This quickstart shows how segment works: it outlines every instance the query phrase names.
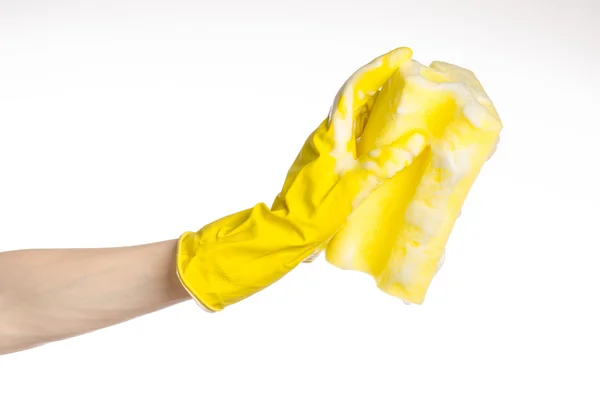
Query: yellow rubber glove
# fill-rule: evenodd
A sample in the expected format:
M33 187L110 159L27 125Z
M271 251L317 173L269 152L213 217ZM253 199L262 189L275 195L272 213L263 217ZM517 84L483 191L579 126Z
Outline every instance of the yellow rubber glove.
M392 141L405 149L405 155L413 159L410 165L376 190L353 212L348 221L328 245L326 255L327 261L341 268L366 272L374 277L380 289L409 303L421 304L424 300L427 290L443 259L445 247L454 224L470 189L484 163L495 151L502 125L494 106L471 71L444 62L433 62L429 68L411 59L405 62L383 87L374 106L357 148L359 155Z
M283 187L270 210L263 202L251 208L225 217L205 226L197 232L186 232L179 238L177 256L177 273L183 285L198 302L208 310L217 311L248 297L277 281L300 263L321 250L344 224L354 209L384 180L393 176L408 164L403 150L391 143L357 156L356 143L366 123L377 92L396 70L413 56L409 48L399 48L374 60L354 73L338 92L328 118L310 135L289 171Z

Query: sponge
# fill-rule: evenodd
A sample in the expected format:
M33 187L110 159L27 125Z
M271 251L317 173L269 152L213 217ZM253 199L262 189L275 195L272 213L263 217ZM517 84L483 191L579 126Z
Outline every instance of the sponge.
M343 227L331 240L325 250L326 261L340 268L365 272L372 276L381 290L408 303L421 304L444 256L445 247L462 206L483 165L494 153L502 127L502 123L492 103L474 74L469 70L443 62L433 62L428 67L414 60L408 60L386 83L378 93L363 132L357 142L357 152L359 156L378 147L393 143L402 147L407 166L394 177L386 181L356 208Z

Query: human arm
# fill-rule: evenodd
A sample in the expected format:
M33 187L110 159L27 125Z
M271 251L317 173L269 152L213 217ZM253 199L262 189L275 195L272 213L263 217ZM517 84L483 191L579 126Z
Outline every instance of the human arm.
M357 156L355 147L378 91L394 71L413 54L409 49L399 48L377 58L355 72L337 94L328 117L309 136L289 171L283 187L271 208L262 203L214 221L195 232L185 232L178 240L136 247L103 249L31 250L0 254L0 353L6 353L77 335L121 322L186 299L186 289L206 310L219 311L256 293L280 279L287 273L322 250L355 209L376 187L404 168L406 161L401 149L392 142ZM193 165L184 165L180 176L193 178L197 176Z
M175 272L175 259L177 239L143 245L111 248L73 249L34 249L13 251L0 253L0 354L6 354L78 335L120 323L164 308L190 298L180 283Z

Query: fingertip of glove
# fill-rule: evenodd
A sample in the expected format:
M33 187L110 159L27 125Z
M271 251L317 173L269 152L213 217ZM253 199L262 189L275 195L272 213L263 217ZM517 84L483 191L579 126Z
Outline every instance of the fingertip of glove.
M405 47L399 47L395 49L380 57L380 58L387 59L388 64L393 67L398 67L405 62L411 59L413 55L412 49Z

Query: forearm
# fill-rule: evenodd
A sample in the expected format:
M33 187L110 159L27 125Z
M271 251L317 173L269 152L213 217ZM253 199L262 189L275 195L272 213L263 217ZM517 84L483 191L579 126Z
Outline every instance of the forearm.
M88 249L50 249L24 250L0 253L0 354L8 353L81 334L119 323L163 308L187 299L189 296L178 280L175 270L176 239L162 242L131 247Z

